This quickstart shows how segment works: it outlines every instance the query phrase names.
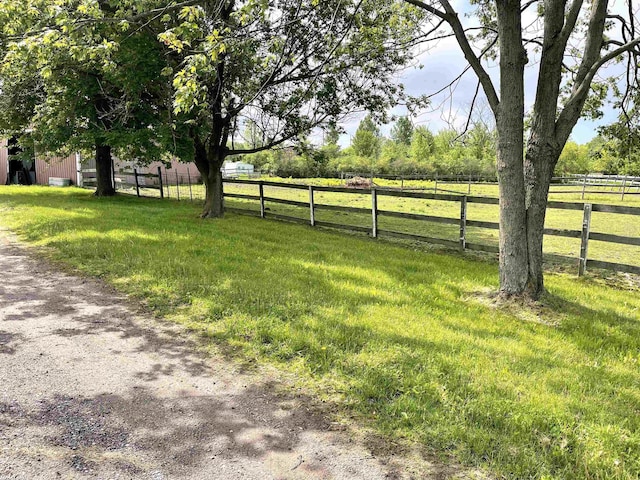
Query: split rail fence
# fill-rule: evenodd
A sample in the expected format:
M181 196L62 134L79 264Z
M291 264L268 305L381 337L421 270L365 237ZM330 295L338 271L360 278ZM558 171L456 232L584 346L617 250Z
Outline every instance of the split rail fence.
M194 200L203 198L203 187L198 173L191 174L189 168L186 169L186 174L168 170L159 166L152 171L141 171L136 168L112 171L113 183L116 190L122 193L135 194L139 197L173 198ZM81 187L96 188L96 168L84 168L79 171L82 176Z
M500 225L496 222L481 221L468 218L468 205L474 203L479 204L498 205L498 198L464 195L403 191L379 188L367 189L357 189L344 187L318 186L266 181L231 179L225 180L225 184L258 185L259 194L225 193L225 198L248 200L259 202L259 211L235 207L227 207L227 211L306 224L312 226L326 227L369 234L374 238L381 237L390 237L436 244L467 250L497 253L499 247L467 241L467 227L498 230ZM640 246L640 238L591 231L591 212L602 212L623 215L640 216L640 207L619 206L599 204L549 201L548 209L581 210L583 214L582 228L578 230L550 228L544 228L544 235L580 239L580 250L578 264L578 274L583 275L588 267L600 268L636 274L640 274L640 266L588 259L589 240L636 246ZM455 202L460 204L460 215L456 218L385 210L378 208L378 199L385 196ZM459 226L459 238L455 240L445 239L390 230L379 229L379 217L391 217ZM317 203L315 196L315 192L333 192L357 195L369 195L371 200L371 208ZM371 216L371 225L366 227L317 220L316 215L317 210L327 210L355 214L366 214ZM264 190L265 186L308 191L308 201L299 201L266 196ZM308 209L308 219L272 212L266 207L269 202ZM574 259L568 256L546 254L546 258L562 260Z
M585 195L619 195L621 201L627 196L640 195L640 177L620 175L607 175L586 174L582 175L571 175L552 177L549 193L556 194L581 194L581 198L584 200ZM463 192L455 191L443 187L455 188L466 187L467 195L471 195L472 185L498 185L496 177L476 175L385 175L351 172L342 172L340 178L344 181L356 177L371 178L371 183L376 178L398 182L400 190L433 190L433 193L443 192L463 194ZM416 187L409 182L418 180L433 182L434 187Z

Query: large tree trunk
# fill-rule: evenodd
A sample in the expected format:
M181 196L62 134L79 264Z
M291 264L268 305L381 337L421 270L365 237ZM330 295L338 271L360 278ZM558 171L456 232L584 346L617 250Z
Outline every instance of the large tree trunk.
M99 197L108 196L113 196L116 194L113 183L113 176L111 150L111 146L98 144L96 148L95 158L96 162L96 190L94 195Z
M524 67L526 63L526 53L522 45L520 0L496 1L497 7L500 41L500 76L501 82L500 103L497 119L498 143L497 168L499 180L500 212L500 231L499 235L500 257L500 292L503 296L522 295L525 291L528 275L528 265L523 157L524 142L523 138L524 128Z
M528 296L537 300L544 291L543 266L543 242L545 218L550 184L555 166L559 157L558 149L553 146L548 142L538 142L534 132L528 146L525 162L526 202L526 219L528 254L528 276L526 292Z
M195 155L194 160L205 186L205 200L201 217L204 218L219 218L224 216L224 204L222 174L221 169L226 156L224 149L212 147L208 148L200 141L198 137L194 137Z
M202 218L219 218L224 216L224 206L223 187L221 167L221 164L212 168L207 176L203 176L203 180L205 184L206 194L202 215L201 213Z

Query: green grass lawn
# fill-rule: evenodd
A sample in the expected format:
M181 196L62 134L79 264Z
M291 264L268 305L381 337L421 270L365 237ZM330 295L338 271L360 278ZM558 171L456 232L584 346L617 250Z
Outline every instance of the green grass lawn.
M261 358L297 375L301 383L390 438L402 438L423 445L427 450L487 469L498 477L554 479L637 479L640 475L640 292L614 288L594 280L559 274L547 275L548 294L542 306L527 308L495 307L486 295L497 288L497 265L456 254L421 251L381 241L313 229L309 227L230 214L224 220L200 221L196 204L133 198L94 199L88 191L39 187L0 187L0 223L16 231L24 241L46 247L51 256L87 274L102 277L124 292L143 300L161 316L183 323L215 341L233 346L246 358Z

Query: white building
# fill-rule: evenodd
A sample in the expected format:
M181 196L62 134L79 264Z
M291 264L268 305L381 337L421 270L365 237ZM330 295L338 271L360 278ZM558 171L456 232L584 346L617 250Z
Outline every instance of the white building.
M236 177L240 175L249 175L254 173L254 165L239 161L237 162L224 162L222 169L223 176L228 177Z

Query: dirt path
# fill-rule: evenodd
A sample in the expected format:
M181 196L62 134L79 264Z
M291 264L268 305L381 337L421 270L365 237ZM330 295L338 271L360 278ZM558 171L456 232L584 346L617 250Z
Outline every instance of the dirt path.
M378 459L343 432L332 431L331 424L319 415L308 411L303 398L285 398L273 392L275 379L260 378L241 372L221 356L213 358L197 353L197 345L176 327L144 318L127 306L127 302L101 283L56 272L35 259L0 231L0 479L225 479L373 479L413 477Z

